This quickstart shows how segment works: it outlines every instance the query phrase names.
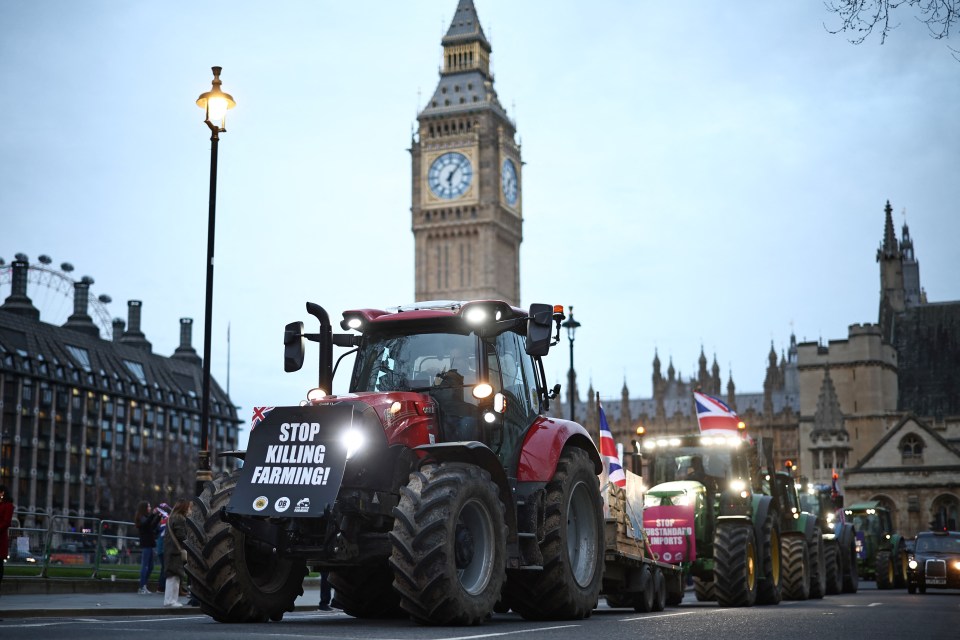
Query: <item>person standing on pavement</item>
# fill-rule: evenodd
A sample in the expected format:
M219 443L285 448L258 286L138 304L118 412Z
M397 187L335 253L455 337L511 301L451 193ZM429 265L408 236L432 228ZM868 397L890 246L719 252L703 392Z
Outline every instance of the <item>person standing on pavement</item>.
M154 567L154 553L156 545L156 538L161 514L156 510L152 510L149 502L141 501L138 506L134 519L134 523L138 529L141 554L141 567L138 592L140 595L154 593L146 586Z
M181 580L186 580L185 569L186 556L185 545L187 533L187 525L186 520L190 505L189 501L185 499L180 499L175 504L167 520L167 524L164 536L164 556L165 578L164 607L180 607L184 606L179 600L179 596Z
M7 490L5 485L0 485L0 592L2 592L2 583L4 572L4 565L8 556L9 532L13 517L14 505L7 496Z
M157 563L159 567L157 591L164 592L166 578L165 569L165 557L164 548L165 532L169 515L171 511L170 505L163 501L156 509L160 514L160 521L157 536L156 555Z

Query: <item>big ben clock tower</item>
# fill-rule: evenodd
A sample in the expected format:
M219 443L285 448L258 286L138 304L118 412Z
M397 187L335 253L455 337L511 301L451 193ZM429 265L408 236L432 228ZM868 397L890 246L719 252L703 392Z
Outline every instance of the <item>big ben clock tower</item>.
M439 83L430 101L418 115L418 131L412 142L412 225L415 241L415 300L438 300L501 299L513 305L520 305L519 274L519 249L522 237L521 149L515 141L516 130L497 98L490 69L491 47L484 34L472 0L460 0L453 21L442 40L443 60Z

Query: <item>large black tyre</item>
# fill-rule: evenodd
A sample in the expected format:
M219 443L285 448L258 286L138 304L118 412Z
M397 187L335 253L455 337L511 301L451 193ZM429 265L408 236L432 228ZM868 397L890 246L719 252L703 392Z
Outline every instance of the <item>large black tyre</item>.
M634 594L633 605L635 611L645 613L653 611L655 597L654 590L653 575L649 566L645 565L641 568L642 576L640 581L644 586L643 591Z
M811 572L810 591L809 597L812 599L822 599L826 593L826 575L824 542L819 528L814 528L813 536L808 542L808 547L810 559Z
M605 598L607 605L611 608L627 608L633 606L633 599L632 594L626 593L620 593L616 594L607 594Z
M307 572L305 560L269 554L247 542L244 535L220 519L219 510L228 504L239 479L239 470L222 475L205 484L200 496L194 498L187 517L188 535L184 546L188 553L188 560L185 567L189 580L190 590L200 603L201 611L218 621L227 623L279 621L287 611L293 611L296 598L303 593L303 579Z
M907 584L908 562L908 557L905 546L901 540L897 547L893 557L894 567L894 580L893 587L897 589L905 588Z
M811 576L809 552L806 540L802 536L793 535L785 537L782 541L783 557L782 586L783 596L788 599L795 600L807 600L810 595L810 580Z
M839 543L835 540L826 540L824 546L824 559L826 582L826 594L831 595L836 595L841 593L843 589L843 569L840 554Z
M658 567L653 569L653 580L654 598L652 611L656 612L663 611L666 607L667 596L666 589L666 580L660 568Z
M392 569L385 562L381 565L369 567L353 567L331 572L329 577L330 585L334 592L333 605L354 617L369 619L396 618L406 618L407 614L400 606L400 595L392 586L394 577Z
M894 563L890 551L885 550L883 551L878 551L876 555L876 583L877 589L884 589L882 590L892 589L894 585Z
M543 571L514 571L507 581L507 590L513 609L527 620L580 619L589 617L598 599L604 566L603 519L598 479L592 462L586 452L577 448L566 448L561 455L553 477L546 487L544 525L544 536L539 547L544 560Z
M714 584L718 603L722 606L751 606L756 602L758 577L758 561L754 529L751 523L729 522L722 522L717 525L714 542L715 557Z
M665 597L666 605L671 606L677 606L682 603L684 596L682 577L672 574L669 577L664 575L665 583Z
M415 620L424 624L447 625L471 625L481 623L493 610L505 581L506 553L506 530L504 510L497 487L488 472L474 465L462 463L427 464L410 475L408 484L402 488L400 502L394 509L395 523L391 533L392 551L390 561L394 574L394 588L400 593L400 605Z
M851 540L845 549L840 547L841 557L843 593L857 593L859 585L859 565L856 550L855 542Z
M695 576L693 579L695 596L697 601L702 602L716 601L716 595L713 581L707 581Z
M771 605L779 604L782 598L782 554L781 536L778 513L771 509L768 513L762 528L762 539L757 542L760 576L757 588L756 604Z

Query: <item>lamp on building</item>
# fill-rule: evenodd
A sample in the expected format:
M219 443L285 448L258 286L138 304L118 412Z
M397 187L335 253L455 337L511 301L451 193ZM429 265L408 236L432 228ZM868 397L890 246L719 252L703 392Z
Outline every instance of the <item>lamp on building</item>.
M561 324L566 328L570 349L570 369L568 375L568 393L570 420L575 422L575 404L576 400L575 383L574 354L574 343L576 331L582 324L575 320L573 314L573 307L571 304L569 318Z
M217 169L219 133L226 132L225 123L226 112L237 105L231 96L221 91L220 66L212 66L213 78L211 90L200 95L196 102L199 107L205 110L205 123L211 131L211 149L208 226L203 363L201 426L201 438L196 483L196 494L200 494L205 482L212 479L209 442L211 397L210 390L210 377L213 278Z

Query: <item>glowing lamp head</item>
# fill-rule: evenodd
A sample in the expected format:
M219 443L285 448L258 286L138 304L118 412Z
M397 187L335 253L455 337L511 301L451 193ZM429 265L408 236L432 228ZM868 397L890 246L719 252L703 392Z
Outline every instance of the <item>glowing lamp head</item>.
M480 324L486 321L489 316L488 311L481 307L472 307L466 312L465 319L471 324Z
M308 392L307 397L307 401L312 404L316 404L326 397L326 393L323 389L319 388L313 388Z
M474 386L472 393L475 398L479 399L483 399L489 397L493 392L493 388L490 384L486 383L481 383Z
M496 419L496 415L493 411L488 411L484 413L484 420L488 423L492 424Z
M346 449L346 458L350 459L364 445L365 439L363 435L358 429L350 428L341 435L341 441L344 445Z
M222 67L216 66L212 68L214 76L211 90L200 95L196 102L199 107L205 109L206 115L206 122L221 131L225 131L225 117L227 110L234 108L236 103L230 94L224 93L220 88L222 83L219 77Z

